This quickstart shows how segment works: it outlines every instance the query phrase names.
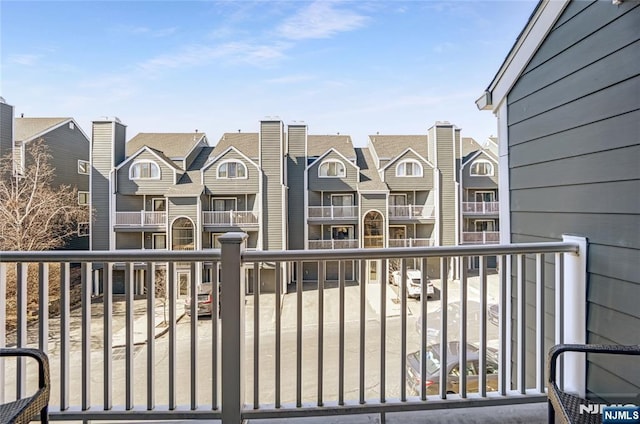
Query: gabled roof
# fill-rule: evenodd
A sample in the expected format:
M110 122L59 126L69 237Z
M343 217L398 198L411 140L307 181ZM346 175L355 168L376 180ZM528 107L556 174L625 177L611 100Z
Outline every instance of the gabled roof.
M216 145L212 154L214 158L217 157L222 153L227 151L229 147L234 147L235 149L253 160L258 159L259 155L259 133L224 133Z
M498 162L497 146L493 140L489 139L484 143L482 144L479 143L472 138L466 137L462 137L462 162L463 166L470 161L476 158L479 153L483 152L489 156L493 161Z
M407 148L399 154L392 158L384 167L379 170L383 171L387 168L401 159L405 156L406 153L411 152L416 155L419 159L433 168L434 166L423 156L418 153L413 149L409 147L410 148Z
M163 154L163 152L153 149L147 146L143 146L132 154L127 157L126 159L116 166L117 170L123 167L127 163L132 161L142 153L142 152L147 151L149 152L165 163L166 165L170 167L175 171L181 171L181 169L175 165L175 163Z
M463 157L462 168L464 168L467 164L471 163L477 159L482 155L486 156L489 159L498 164L498 160L497 156L493 154L490 150L486 149L481 149L471 153L464 158Z
M249 163L256 167L260 172L260 166L254 161L250 158L245 155L242 151L233 146L229 146L228 148L216 155L211 157L202 167L200 171L203 172L212 165L220 160L227 152L231 151L235 151L241 156ZM214 149L214 153L217 151Z
M380 160L385 160L392 159L410 148L422 157L427 158L428 142L428 137L425 133L424 135L370 135L371 146L375 149L377 156Z
M206 133L139 133L126 143L126 155L129 156L140 149L143 146L147 146L163 153L166 157L174 159L181 159L186 157L191 150L199 143L206 140Z
M27 142L40 137L49 132L70 122L73 122L76 128L80 130L88 141L90 140L87 136L72 118L68 117L48 118L27 118L21 117L14 119L14 140L17 141Z
M308 157L312 157L321 156L330 149L333 149L341 154L342 156L351 161L356 161L356 154L352 142L351 137L347 135L307 135L307 153Z
M486 90L475 102L479 110L496 110L506 97L518 78L522 73L541 45L555 23L559 18L571 0L540 0L522 31L519 35L501 66Z
M199 171L193 171L185 172L177 183L168 188L166 194L167 197L195 197L199 196L203 193L205 188L203 184L200 183L198 179L200 178Z
M317 163L318 163L322 162L325 157L332 152L336 153L339 156L344 160L344 162L348 164L357 169L360 168L350 160L347 158L339 151L335 148L332 147L325 152L314 160L306 167L305 172L307 171ZM355 150L354 153L354 159L356 159L355 154Z

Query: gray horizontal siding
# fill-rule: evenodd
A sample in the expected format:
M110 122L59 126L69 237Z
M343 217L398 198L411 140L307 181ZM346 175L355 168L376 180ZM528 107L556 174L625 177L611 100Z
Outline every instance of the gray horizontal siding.
M13 148L13 107L4 103L0 103L0 156L4 156L11 152Z
M387 198L386 194L365 193L367 194L361 194L360 199L360 223L368 212L372 210L376 210L380 212L385 220L385 225L387 218Z
M637 99L640 88L640 63L637 59L640 53L640 8L636 2L626 2L617 7L605 2L571 2L507 97L508 110L511 236L511 242L558 240L564 233L585 236L589 239L588 268L587 342L628 344L640 343L640 312L635 301L640 297L640 277L637 264L640 260L640 163L640 104ZM640 367L619 367L618 361L592 355L588 357L587 387L590 392L603 396L613 390L638 392Z
M91 240L93 250L108 250L110 247L109 237L111 232L110 223L110 214L109 199L111 195L109 187L110 172L113 168L112 157L113 123L109 122L94 122L92 129L92 182L91 193L93 213L93 218Z
M234 151L229 151L206 169L204 173L203 183L212 193L219 194L231 194L258 193L260 188L260 173L256 166L250 163L241 155ZM217 172L219 164L229 160L235 160L244 164L247 172L247 178L243 179L217 179Z
M190 218L193 222L196 227L198 223L197 202L198 199L195 197L191 198L187 197L178 197L176 198L169 198L168 205L168 211L169 223L171 223L178 217L186 217Z
M384 172L384 180L390 190L411 190L417 187L425 190L433 188L434 181L433 172L433 167L423 160L418 157L419 156L412 152L408 152L403 155L392 162ZM415 160L421 164L423 169L423 177L396 177L396 171L397 165L403 161L408 159Z
M138 211L145 210L144 205L144 200L143 196L117 195L116 196L116 211L120 212L131 211ZM146 209L151 211L151 208Z
M324 157L308 169L308 186L309 190L323 191L354 191L357 189L358 177L358 171L354 164L343 159L340 155L335 152L331 152ZM345 167L346 176L343 178L319 177L319 167L325 160L337 160L342 162Z
M116 240L116 249L142 249L142 232L127 232L121 233L119 232L115 234Z
M164 194L174 183L174 178L175 170L150 152L144 151L136 157L131 160L117 171L117 192L123 194L136 194L140 195L147 194ZM146 179L130 180L129 177L130 168L139 160L149 160L154 162L160 167L160 179Z

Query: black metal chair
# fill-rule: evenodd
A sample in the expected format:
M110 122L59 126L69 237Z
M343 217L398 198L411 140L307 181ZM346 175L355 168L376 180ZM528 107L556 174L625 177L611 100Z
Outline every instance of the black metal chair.
M0 423L19 424L28 423L39 415L42 423L48 423L48 407L50 391L50 382L49 363L47 355L42 350L27 348L0 348L0 357L30 357L35 359L38 364L38 372L39 380L38 389L33 395L7 403L0 405Z
M580 406L587 406L601 403L588 400L575 395L563 392L558 386L556 382L556 378L557 360L560 354L567 352L579 352L601 354L609 354L640 355L640 345L632 345L628 346L622 345L578 344L560 344L552 347L549 352L547 364L548 378L547 390L548 392L548 422L552 424L557 420L564 424L602 424L602 414L580 414Z

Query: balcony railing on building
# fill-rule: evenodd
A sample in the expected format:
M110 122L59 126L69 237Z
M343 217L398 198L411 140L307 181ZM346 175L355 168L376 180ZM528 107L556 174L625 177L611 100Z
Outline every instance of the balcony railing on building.
M147 226L160 227L166 225L166 212L143 211L127 212L115 212L115 225L125 227L143 227Z
M309 249L337 249L358 248L358 239L331 239L327 240L308 240Z
M485 246L458 246L418 248L267 251L249 251L244 248L246 233L228 233L220 237L221 249L194 251L101 251L0 252L0 330L6 327L8 268L15 269L16 303L15 332L0 332L0 345L36 346L49 354L53 379L49 412L54 421L222 420L223 424L239 423L249 419L328 416L545 402L545 358L549 340L563 344L575 322L575 281L586 280L586 244L575 237L559 242ZM442 371L427 380L427 351L433 343L431 332L415 330L429 328L437 325L439 362L447 364L448 342L472 343L479 353L477 389L463 372L455 382L456 394L449 393L452 376ZM184 269L190 264L188 296L198 299L197 271L207 262L221 268L221 276L210 272L211 293L219 293L224 303L211 302L211 319L180 320ZM391 286L380 283L380 275L390 271L391 262L398 265L400 274L417 267L422 270L422 295L410 315L406 284L399 284L397 302L389 302ZM38 375L22 362L5 361L6 370L0 367L0 403L8 396L24 394ZM124 263L124 299L116 306L112 263ZM479 277L467 277L466 267L459 267L460 277L454 280L450 272L469 258L480 256ZM440 282L438 300L428 300L426 278L435 263ZM166 333L156 339L156 308L160 299L166 304ZM261 268L275 276L275 293L261 293ZM287 322L282 319L283 289L300 278L289 298ZM33 293L37 299L37 322L30 324L27 304ZM145 299L134 300L134 278L143 276ZM302 271L315 263L316 284L302 283ZM494 255L500 263L499 274L488 275L486 260ZM496 289L497 317L489 314L489 287ZM338 263L338 284L328 283L328 265ZM80 289L80 306L71 313L71 300L76 287ZM407 359L415 349L422 360L417 370ZM431 322L431 302L438 302L438 325ZM60 285L60 299L49 298L50 284ZM458 310L455 325L446 317L451 304ZM50 283L50 267L59 266L60 276ZM99 268L104 278L101 286L91 284ZM347 284L346 274L356 271L358 284ZM564 385L581 380L579 375L564 375ZM198 316L198 302L190 302L190 317ZM78 270L82 280L72 287L71 274ZM49 319L51 305L60 311L59 319ZM470 310L472 292L480 310ZM486 389L489 371L496 386ZM156 269L161 263L166 272L161 280ZM270 305L276 313L267 315L260 311ZM531 299L526 286L535 286L535 296ZM162 300L158 288L163 284L167 294ZM250 297L246 293L247 282L255 289ZM37 269L30 272L27 263L38 263ZM555 296L545 296L547 288L555 290ZM310 298L317 299L317 307L310 308ZM556 326L544 325L551 316ZM488 351L496 352L489 363ZM458 360L464 368L465 355ZM544 272L551 265L556 272Z
M392 248L405 247L426 247L433 246L434 239L429 238L407 238L403 239L388 239L388 247Z
M496 244L500 242L500 231L477 231L475 232L462 232L462 244Z
M433 205L406 205L402 206L389 206L389 219L401 220L428 219L435 219L435 209Z
M485 214L496 215L499 213L499 202L462 202L462 210L463 214L467 214L472 215L472 214L483 215Z
M259 227L259 213L252 211L203 211L203 226L224 227L234 227L234 226L246 228L255 227Z
M308 206L308 220L329 219L357 219L358 215L358 206Z

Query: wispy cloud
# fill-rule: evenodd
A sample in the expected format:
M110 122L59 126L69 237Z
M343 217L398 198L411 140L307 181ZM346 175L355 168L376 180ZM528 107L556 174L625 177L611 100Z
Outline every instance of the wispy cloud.
M289 46L285 43L276 43L271 45L265 44L255 44L247 42L231 42L215 46L199 45L186 46L179 51L154 57L138 64L137 67L146 72L156 72L166 68L176 68L197 66L210 63L212 60L221 59L234 63L246 63L257 66L265 66L280 58L284 57L284 52Z
M158 28L156 29L145 26L120 26L116 28L116 31L134 35L149 36L147 37L159 38L168 36L172 35L177 32L178 28L176 27Z
M32 66L37 64L39 60L42 56L34 54L19 54L15 55L12 55L8 57L9 62L25 66Z
M360 14L353 10L337 7L337 3L328 1L316 1L299 11L293 16L285 20L278 28L278 34L282 37L293 40L328 38L333 36L338 33L354 30L364 26L368 20L367 16Z
M274 84L291 84L303 82L313 80L314 78L313 76L309 75L297 74L299 75L291 75L283 76L278 78L274 78L266 80L267 83Z

